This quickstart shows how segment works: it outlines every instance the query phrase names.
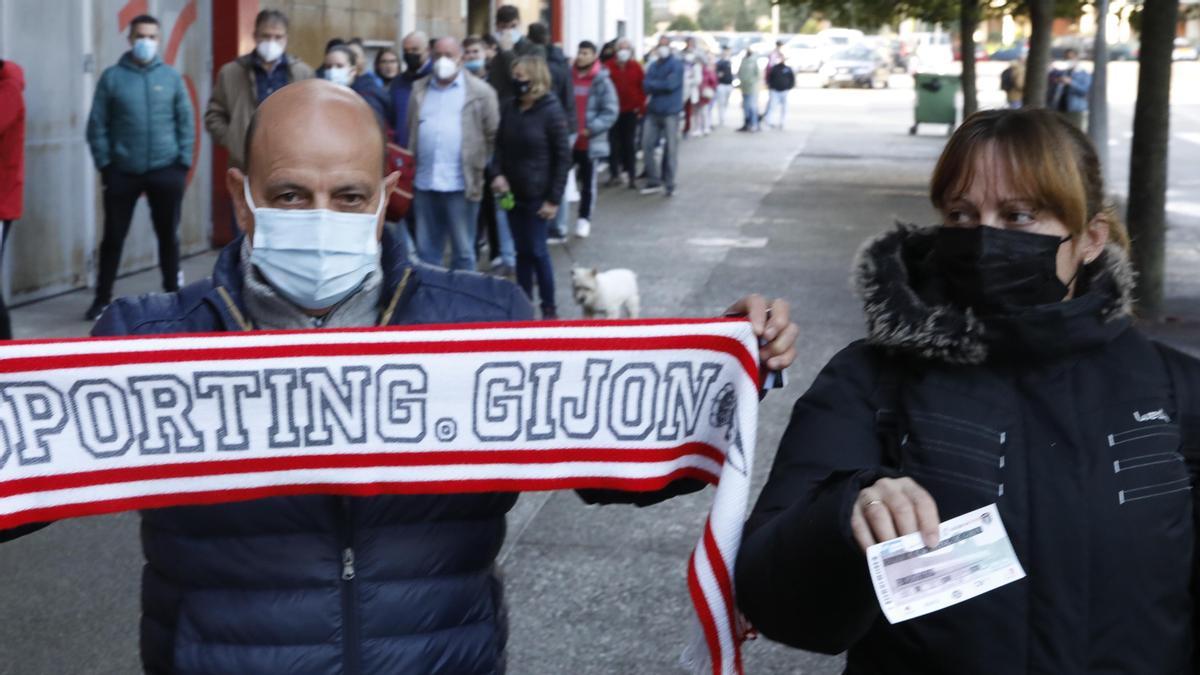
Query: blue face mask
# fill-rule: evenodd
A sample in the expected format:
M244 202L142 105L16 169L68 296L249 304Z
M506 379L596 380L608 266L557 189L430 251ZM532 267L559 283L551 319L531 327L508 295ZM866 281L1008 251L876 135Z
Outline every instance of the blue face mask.
M147 38L140 38L134 41L132 48L132 52L135 59L142 63L148 63L154 58L157 52L158 40Z
M473 60L464 61L464 65L467 70L473 73L478 73L485 67L485 59L475 59Z
M250 193L248 179L243 179L245 199L254 216L251 262L274 289L295 305L308 310L320 310L334 306L350 295L379 265L378 224L387 196L380 189L380 202L375 213L351 213L320 209L281 209L256 207Z

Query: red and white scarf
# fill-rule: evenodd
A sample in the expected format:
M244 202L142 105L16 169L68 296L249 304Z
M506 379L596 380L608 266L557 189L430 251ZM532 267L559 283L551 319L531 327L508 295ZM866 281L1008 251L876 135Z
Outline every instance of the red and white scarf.
M351 495L454 493L602 488L652 492L686 476L716 484L713 506L688 566L687 579L700 630L686 662L717 675L742 672L739 648L743 631L733 598L733 568L745 516L754 451L759 384L758 347L748 322L732 320L666 320L660 321L493 324L16 342L0 344L0 530L27 523L122 511L316 493Z

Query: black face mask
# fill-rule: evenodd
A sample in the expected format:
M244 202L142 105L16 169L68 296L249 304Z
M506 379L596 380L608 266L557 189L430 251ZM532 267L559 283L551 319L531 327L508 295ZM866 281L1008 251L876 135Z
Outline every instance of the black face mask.
M525 96L532 90L532 82L525 80L515 80L513 82L515 90L519 96Z
M983 226L968 228L942 227L937 231L934 249L934 260L947 284L947 294L952 301L961 306L987 310L998 310L1055 303L1063 300L1069 291L1068 284L1064 284L1057 275L1057 256L1059 247L1071 239Z
M403 59L406 66L406 72L414 74L418 71L423 64L424 59L421 54L405 53Z

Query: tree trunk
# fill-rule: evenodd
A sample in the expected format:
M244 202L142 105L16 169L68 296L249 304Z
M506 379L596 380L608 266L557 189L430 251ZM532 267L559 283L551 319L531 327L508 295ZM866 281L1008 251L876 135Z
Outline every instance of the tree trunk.
M1046 99L1054 9L1055 0L1029 0L1029 11L1031 26L1029 52L1027 60L1023 107L1045 107Z
M1097 18L1097 26L1093 50L1093 59L1094 67L1092 85L1089 96L1088 134L1092 141L1098 154L1105 177L1109 172L1109 132L1107 98L1108 53L1107 44L1107 20L1109 12L1109 0L1096 0L1095 7Z
M961 0L960 9L960 43L962 70L961 80L963 97L963 116L964 120L976 112L978 108L974 31L978 28L979 19L979 0Z
M1142 13L1141 49L1139 59L1138 93L1135 107L1131 151L1127 221L1133 243L1132 259L1138 275L1137 292L1139 315L1154 320L1162 315L1166 224L1165 206L1168 171L1169 103L1173 42L1176 30L1179 0L1146 0Z

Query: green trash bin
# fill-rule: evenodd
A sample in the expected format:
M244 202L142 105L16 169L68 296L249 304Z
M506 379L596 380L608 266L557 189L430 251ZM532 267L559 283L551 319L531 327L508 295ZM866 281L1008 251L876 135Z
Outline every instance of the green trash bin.
M957 108L956 101L961 82L960 77L956 75L944 75L925 73L918 73L914 76L916 96L914 125L909 130L910 135L916 135L919 124L949 124L948 133L952 133L957 123Z

